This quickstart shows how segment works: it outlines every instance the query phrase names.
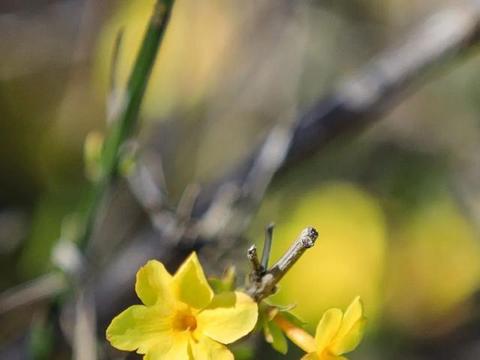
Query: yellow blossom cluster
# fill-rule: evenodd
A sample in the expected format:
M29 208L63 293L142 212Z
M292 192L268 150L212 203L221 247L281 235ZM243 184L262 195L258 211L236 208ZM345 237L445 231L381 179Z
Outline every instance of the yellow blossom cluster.
M192 253L173 276L156 260L150 261L137 272L135 290L143 305L135 305L128 308L113 319L107 330L107 338L113 346L120 350L133 351L144 355L144 360L231 360L234 356L225 345L234 342L248 334L254 329L258 316L258 307L256 302L246 294L238 291L227 291L215 294L207 280L196 254ZM325 312L318 325L314 337L279 313L273 320L280 329L297 345L307 353L301 360L347 360L343 355L355 349L362 338L366 321L361 300L357 296L344 313L340 309L333 308Z
M148 262L137 274L135 289L143 304L131 306L114 318L107 329L107 338L113 346L121 350L134 351L144 355L144 360L184 360L192 359L205 360L233 360L233 354L222 344L229 344L248 334L255 326L258 314L257 304L246 294L239 292L226 292L216 295L209 285L195 252L180 267L174 276L170 275L160 262L153 260Z

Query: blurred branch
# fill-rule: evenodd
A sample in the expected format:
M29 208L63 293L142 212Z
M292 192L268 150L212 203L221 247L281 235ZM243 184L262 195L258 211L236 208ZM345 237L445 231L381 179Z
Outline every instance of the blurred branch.
M422 84L426 76L431 74L432 70L452 59L458 58L478 43L480 23L480 1L471 2L448 8L434 14L401 43L381 53L355 75L343 82L335 92L315 103L295 120L295 114L289 114L293 120L280 121L267 137L263 144L230 174L213 184L200 194L193 212L194 217L198 219L198 237L207 242L222 238L228 241L239 237L247 227L270 183L276 175L292 166L296 166L339 136L354 132L358 132L375 120L405 96L406 91Z
M174 0L157 0L143 40L128 81L125 94L113 94L121 97L116 101L112 101L115 105L114 111L110 111L109 115L114 119L109 129L102 153L102 174L93 187L89 205L87 209L84 226L78 242L80 249L85 250L91 237L98 215L101 203L113 180L118 173L122 149L137 127L140 108L158 51L169 20ZM91 287L83 284L76 288L77 295L75 302L75 322L73 348L74 359L96 359L96 339L95 335L96 317L96 311L94 298ZM113 66L115 67L121 40L121 32L115 45ZM144 170L137 178L144 180L146 176ZM116 92L115 83L112 81L112 90ZM115 76L115 69L112 69L112 80ZM161 194L155 193L155 197ZM140 171L144 168L140 167Z
M114 44L113 49L110 67L109 80L109 92L107 98L106 110L107 112L106 117L107 121L107 125L109 125L117 119L124 103L124 89L118 86L118 67L119 57L123 39L124 33L124 28L121 28L117 33Z
M46 67L53 66L62 68L84 63L88 58L88 48L93 44L92 35L96 34L100 26L101 20L100 6L92 6L97 1L90 0L77 2L59 1L52 1L36 7L36 11L28 11L26 6L17 12L0 13L0 42L2 46L2 66L0 66L0 81L8 81L44 71Z
M317 151L334 138L346 132L358 130L380 117L383 113L405 97L406 91L423 84L427 75L431 75L433 70L452 60L457 60L478 43L480 26L480 1L475 0L439 11L427 18L425 22L408 36L405 41L389 49L375 58L356 75L344 82L329 98L317 102L298 120L291 144L285 161L282 165L283 170Z
M128 81L126 90L119 101L119 107L109 114L115 118L109 128L102 152L101 173L98 179L93 184L87 206L78 236L75 249L83 258L91 239L102 202L111 184L118 172L123 148L127 141L137 128L140 107L162 38L169 20L174 0L157 0L142 43ZM92 263L80 262L85 266L73 266L74 272L71 276L71 283L65 284L64 274L53 274L46 278L41 278L18 289L14 289L0 298L0 312L5 312L24 303L32 302L44 298L51 298L58 293L64 290L73 288L74 297L74 305L73 358L78 359L96 359L96 311L94 298L91 287L85 280L91 277L94 269ZM51 307L57 306L60 300L56 299L51 302ZM59 284L57 275L64 281ZM120 39L116 44L116 50L119 46ZM66 264L65 268L69 268L71 264ZM57 251L57 255L65 252Z
M110 67L109 82L109 90L110 94L114 93L118 86L118 80L117 82L118 74L118 65L120 52L124 35L124 28L121 28L117 33L114 44L113 49L111 63Z
M320 99L298 117L288 129L283 129L282 141L274 141L278 128L274 129L265 142L231 173L207 187L201 192L193 210L193 215L201 225L195 224L202 240L209 243L218 240L219 235L235 239L221 230L229 228L231 218L241 222L238 227L233 226L233 236L239 236L256 209L250 204L246 220L240 219L236 210L249 203L257 205L274 176L291 167L297 166L338 136L359 131L372 122L379 119L381 115L406 96L406 92L422 85L428 76L433 75L439 66L458 59L478 44L480 24L480 1L475 0L438 11L428 18L402 42L380 54L328 96ZM134 273L122 277L115 275L115 266L102 273L99 284L108 283L111 290L115 289L115 294L102 291L102 286L97 286L98 300L107 302L102 308L112 312L112 298L126 296L125 289L131 289L128 285L133 281ZM174 247L166 241L161 245L148 239L131 245L139 251L159 257L168 264L178 264L179 258L189 251L186 244L182 247ZM194 247L190 245L190 250L201 245L198 241ZM109 318L111 314L104 313L104 319ZM121 260L127 258L120 253ZM129 247L128 252L136 251Z
M173 0L159 0L156 4L142 43L128 81L125 97L122 101L118 117L111 126L105 142L102 157L102 176L94 185L86 215L84 231L79 240L79 248L85 248L93 230L94 224L102 198L106 192L111 181L117 174L120 157L120 150L123 145L136 129L140 107L155 60L162 39L170 16Z
M264 269L268 268L269 261L271 250L272 243L273 239L273 230L275 226L275 224L274 223L270 223L266 228L265 230L265 234L264 245L262 252L261 265Z
M228 181L219 185L219 190L215 193L210 205L199 221L199 235L204 239L215 239L221 237L235 237L242 233L248 225L264 195L274 175L285 159L291 139L291 131L286 124L281 124L272 129L265 142L252 162L243 182Z
M457 60L478 43L480 26L480 2L475 0L436 12L428 18L402 42L378 55L355 75L343 82L336 91L316 102L296 120L293 126L291 139L288 144L285 157L276 167L276 172L282 171L292 166L296 166L337 137L346 133L357 132L381 116L386 111L404 98L407 90L411 90L423 84L427 75L432 75L434 69L452 60ZM248 182L251 172L268 143L269 139L233 172L218 182L222 184L229 183L239 186ZM212 193L206 192L199 203L198 214L202 214L211 201ZM211 189L219 188L219 184L214 184Z
M129 186L129 187L136 199L142 206L150 217L152 224L156 225L163 222L159 221L165 208L166 194L162 188L158 186L149 168L140 157L135 162L133 171L126 176Z
M72 358L75 360L90 360L96 358L96 344L97 340L96 333L96 317L95 319L96 312L93 294L92 294L90 290L81 290L76 296L75 312L76 316L74 327L73 348L73 354Z
M52 298L63 291L67 287L67 282L65 276L58 272L47 274L36 279L7 290L0 294L0 315L4 314L14 309L48 299Z

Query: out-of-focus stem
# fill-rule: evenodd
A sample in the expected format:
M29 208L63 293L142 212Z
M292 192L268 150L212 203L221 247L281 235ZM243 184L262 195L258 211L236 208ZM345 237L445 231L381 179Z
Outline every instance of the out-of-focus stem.
M284 317L280 313L275 316L273 320L283 331L288 338L295 344L303 350L308 353L315 352L316 348L314 338L307 332L303 329L295 325L290 322Z
M264 269L267 269L270 256L273 237L273 231L275 224L271 223L266 227L265 232L265 238L263 250L262 252L261 265Z
M119 100L120 106L113 115L113 122L109 127L102 151L100 176L92 185L87 201L87 207L83 214L82 222L77 241L77 245L80 252L85 253L97 220L101 203L113 179L117 176L122 147L135 131L138 124L138 117L141 105L157 54L169 20L174 0L157 0L140 48L131 72L125 92ZM78 277L65 289L74 289L77 296L76 301L75 323L73 351L73 359L95 359L97 353L95 339L92 337L86 338L85 333L95 334L95 309L91 302L87 302L84 297L87 293L90 297L90 290L78 274L74 274ZM57 307L60 301L58 298L50 303L51 308ZM117 39L116 47L120 46ZM32 354L35 359L37 354Z
M78 246L85 250L92 233L100 204L112 180L116 176L121 153L121 147L134 132L138 124L138 117L140 108L162 38L165 32L174 2L173 0L159 0L156 4L127 84L126 94L122 100L120 110L110 129L106 138L102 154L102 173L98 181L93 185L84 219L83 230L79 237Z

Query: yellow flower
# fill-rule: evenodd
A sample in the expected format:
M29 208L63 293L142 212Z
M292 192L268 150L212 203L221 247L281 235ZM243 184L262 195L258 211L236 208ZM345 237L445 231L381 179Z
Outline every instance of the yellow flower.
M366 320L363 314L363 306L359 297L356 296L343 315L341 310L334 308L327 310L323 315L317 327L315 337L314 338L303 330L290 323L285 319L281 317L275 318L274 320L290 339L307 353L301 360L347 360L342 355L352 351L356 348L362 339Z
M128 308L113 319L106 332L107 338L113 346L120 350L133 351L145 355L143 360L172 359L176 360L189 359L211 360L216 359L224 360L233 359L233 355L223 344L229 344L248 334L255 326L258 314L257 304L246 294L239 292L226 292L215 295L208 283L196 254L192 253L172 277L160 262L152 260L138 271L135 286L136 293L144 305L135 305Z

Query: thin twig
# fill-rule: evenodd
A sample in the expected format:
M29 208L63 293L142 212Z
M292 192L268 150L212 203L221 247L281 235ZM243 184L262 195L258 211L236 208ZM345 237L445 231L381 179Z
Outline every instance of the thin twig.
M262 251L261 266L265 269L267 269L269 264L268 265L270 256L273 237L273 232L275 225L274 223L270 223L266 228L265 231L265 235L264 246Z
M107 97L106 112L106 121L109 126L118 118L120 113L125 105L125 96L124 89L118 85L118 66L120 54L122 43L124 36L124 28L121 28L117 33L114 44L112 54L109 77L109 92Z
M0 294L0 315L4 314L16 308L38 302L46 299L50 299L63 291L67 286L67 282L65 276L58 272L57 272L44 275L36 279L7 290Z
M264 272L260 278L256 281L252 281L250 286L247 290L247 293L258 302L269 296L275 292L278 283L289 270L294 265L307 249L313 246L318 236L318 232L312 227L308 227L302 231L300 235L277 263L270 269ZM250 260L250 248L248 254Z
M187 185L178 203L176 211L177 218L181 221L188 221L191 217L192 210L195 204L195 202L202 188L196 183L191 184Z
M152 218L152 223L155 223L154 219L158 213L161 213L166 207L166 203L167 195L162 187L158 186L148 166L144 162L142 157L141 157L135 161L134 169L127 176L127 180L131 191L137 200Z
M318 236L318 232L312 227L307 227L309 228L304 229L298 238L287 251L281 259L272 267L270 271L278 281L282 278L295 263L303 254L306 250L314 246L316 240Z
M438 73L431 71L446 63L461 59L466 52L478 44L480 23L480 1L464 3L435 12L402 43L380 54L351 78L346 80L340 88L326 97L319 99L312 107L301 114L294 127L293 138L289 141L287 155L275 171L275 175L288 168L298 166L307 158L320 150L330 141L347 132L359 131L365 125L380 118L383 113L408 94L405 90L418 88L432 75ZM208 225L219 220L217 214L222 215L224 207L215 202L218 192L230 187L234 198L256 162L260 149L255 149L249 158L237 166L236 170L207 187L201 193L193 211L194 217L203 220L206 213L215 213ZM153 254L168 263L176 263L184 256L186 249L164 246L160 249L157 242L151 242L147 239L131 245L144 255ZM109 282L110 289L117 289L117 308L129 294L129 285L134 273L132 268L130 276L119 277L113 275L115 268L106 268L104 277L115 280ZM111 310L113 296L107 296L102 307ZM206 231L201 234L208 238L214 231ZM119 255L122 259L128 257L126 252ZM365 93L354 90L359 88L359 83ZM103 293L102 285L98 285L98 291ZM212 211L212 203L219 211ZM361 101L360 95L369 101ZM214 226L204 226L208 230Z
M252 266L251 279L254 283L260 280L263 274L264 270L261 265L258 258L257 249L255 245L252 245L247 251L247 257Z
M295 122L292 137L288 143L285 155L268 178L271 179L279 173L291 167L296 167L338 137L349 133L358 132L385 113L408 94L407 90L423 85L428 76L436 73L432 71L449 61L459 59L479 42L480 28L480 2L477 0L449 7L435 12L401 42L382 52L350 78L346 78L335 91L319 99L308 109L300 114ZM200 197L196 210L197 216L201 216L212 202L217 189L224 184L229 183L240 188L251 178L252 168L257 167L259 157L265 148L264 144L252 152L250 156L233 171L213 184ZM262 186L269 186L263 182ZM265 143L271 140L266 138Z
M75 306L76 320L74 325L73 346L72 360L89 360L96 359L97 355L96 342L97 344L96 331L96 311L93 294L92 294L91 289L84 289L76 294L76 301Z
M100 179L94 186L91 193L89 205L86 213L84 230L78 242L80 248L85 248L91 236L101 201L109 186L112 179L116 176L118 168L121 147L125 142L133 133L137 126L140 108L161 41L163 37L170 15L173 4L173 0L159 0L156 4L140 49L127 84L126 96L125 103L120 113L118 118L112 125L108 135L105 141L104 150L102 154L102 175Z
M83 214L82 225L76 241L79 253L84 255L90 242L99 213L101 204L118 172L121 149L137 128L140 108L161 41L170 17L174 0L158 0L156 4L142 43L127 84L125 95L121 100L119 108L113 113L116 117L108 131L102 153L101 172L99 179L92 186L86 210ZM73 353L75 359L95 359L97 351L95 335L96 315L94 297L92 292L85 282L85 274L94 271L91 265L89 269L77 269L75 274L70 274L73 281L65 285L63 274L53 274L25 287L6 294L0 298L0 312L4 312L25 303L44 298L51 298L59 292L72 288L77 296L74 300L75 306L75 337ZM51 308L58 306L60 299L57 298L50 303ZM63 283L59 283L58 276L62 276Z
M109 93L113 93L118 86L118 69L119 57L123 39L125 29L122 27L117 33L115 39L115 43L114 41L111 63L110 67L109 82Z

